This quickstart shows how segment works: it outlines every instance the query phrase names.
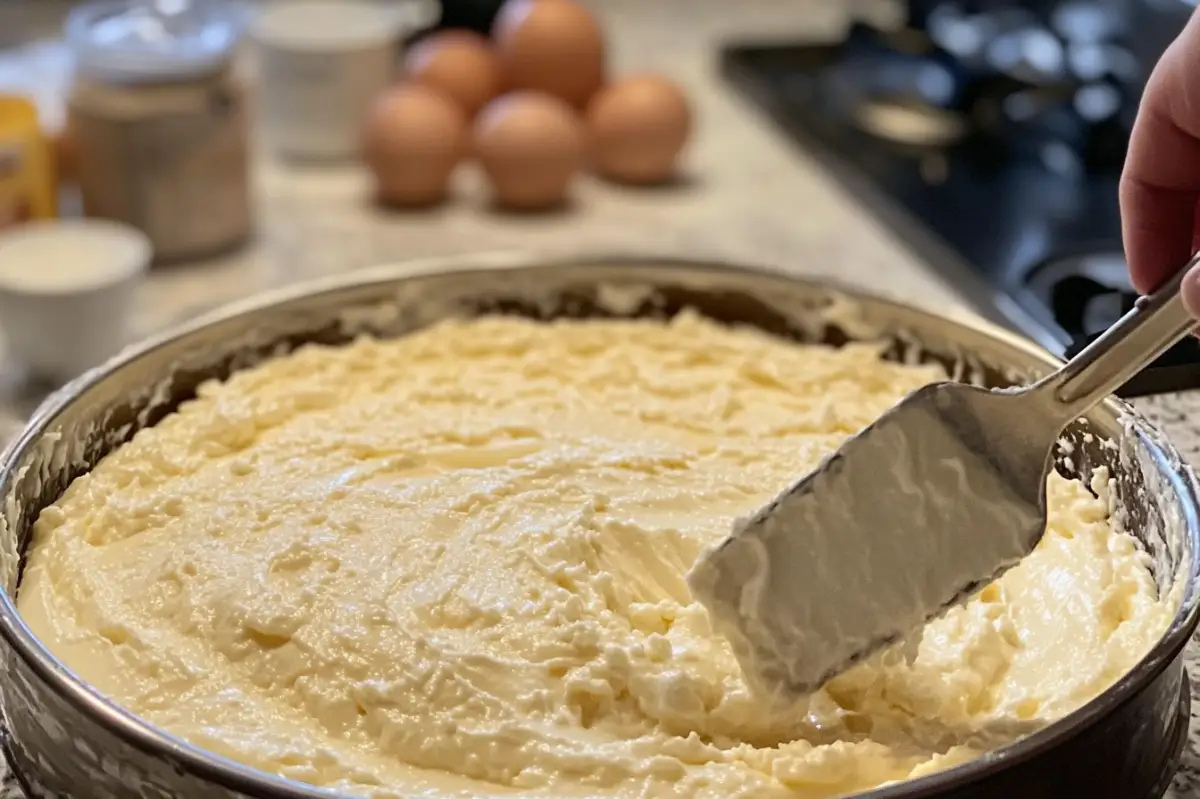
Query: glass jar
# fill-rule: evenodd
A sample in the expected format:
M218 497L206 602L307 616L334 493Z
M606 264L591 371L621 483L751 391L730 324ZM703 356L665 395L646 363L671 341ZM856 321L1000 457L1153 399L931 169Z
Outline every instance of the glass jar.
M78 7L67 19L67 39L76 59L75 76L67 105L67 134L85 214L125 222L143 231L151 239L157 263L214 255L242 243L252 231L247 95L233 60L243 27L238 10L217 0L159 0L103 0Z

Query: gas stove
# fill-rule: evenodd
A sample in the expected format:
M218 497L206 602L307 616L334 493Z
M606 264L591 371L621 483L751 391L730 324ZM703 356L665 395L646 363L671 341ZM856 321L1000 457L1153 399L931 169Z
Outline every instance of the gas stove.
M978 0L973 3L912 0L904 25L887 30L857 21L840 40L776 44L737 43L722 52L724 74L865 203L911 247L989 315L1060 355L1074 354L1131 307L1135 299L1121 250L1118 181L1143 84L1158 55L1186 20L1190 7L1181 0L1070 0L1019 5ZM1200 343L1189 338L1117 392L1129 396L1200 387Z

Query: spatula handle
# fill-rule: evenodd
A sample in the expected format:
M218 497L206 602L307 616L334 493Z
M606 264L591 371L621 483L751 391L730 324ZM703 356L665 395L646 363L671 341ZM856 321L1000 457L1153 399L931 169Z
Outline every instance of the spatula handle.
M1077 415L1091 408L1152 362L1195 328L1197 323L1184 306L1180 291L1185 274L1200 262L1199 252L1164 285L1150 294L1138 299L1133 309L1126 314L1058 371L1041 381L1035 388L1052 392L1054 398L1063 408L1064 416Z

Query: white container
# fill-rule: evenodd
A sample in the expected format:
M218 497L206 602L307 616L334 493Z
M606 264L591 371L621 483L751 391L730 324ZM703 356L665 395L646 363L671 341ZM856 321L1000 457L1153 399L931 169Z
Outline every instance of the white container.
M269 145L281 156L303 159L343 159L359 154L363 120L374 99L394 81L403 36L436 22L440 12L437 3L426 0L273 0L264 4L251 26L251 37L257 46L261 121Z
M128 342L138 286L150 265L152 249L149 239L136 229L116 222L88 219L35 222L5 230L0 236L0 321L9 357L39 376L60 379L73 378L117 353Z

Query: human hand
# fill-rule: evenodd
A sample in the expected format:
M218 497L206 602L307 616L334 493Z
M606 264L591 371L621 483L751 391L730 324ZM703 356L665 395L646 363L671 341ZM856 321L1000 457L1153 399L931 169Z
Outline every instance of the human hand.
M1200 246L1198 207L1200 203L1200 84L1195 77L1200 74L1200 16L1194 14L1182 33L1165 52L1149 78L1135 123L1120 186L1120 199L1124 245L1133 285L1142 295L1154 290L1176 272ZM1200 270L1193 269L1182 284L1183 301L1194 316L1200 317Z

